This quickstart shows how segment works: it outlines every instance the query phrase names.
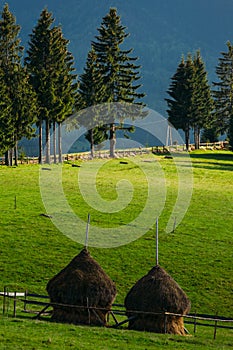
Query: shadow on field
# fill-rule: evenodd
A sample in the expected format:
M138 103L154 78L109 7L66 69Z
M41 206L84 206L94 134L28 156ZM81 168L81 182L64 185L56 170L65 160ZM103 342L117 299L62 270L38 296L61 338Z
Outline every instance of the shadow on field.
M228 170L233 170L233 152L229 152L229 154L213 153L203 153L199 154L193 153L190 154L190 158L192 159L192 163L194 167L198 167L204 169L208 169L225 170L230 171Z

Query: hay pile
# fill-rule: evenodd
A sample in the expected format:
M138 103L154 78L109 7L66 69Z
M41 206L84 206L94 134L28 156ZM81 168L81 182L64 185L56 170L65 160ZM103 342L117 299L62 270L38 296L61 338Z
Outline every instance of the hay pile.
M136 318L129 321L129 329L155 332L160 333L167 333L185 335L184 325L182 317L172 316L166 316L166 327L165 324L165 319L164 315L156 315L135 313L132 311L139 311L156 313L160 313L165 311L180 314L187 314L190 309L190 302L184 292L169 274L163 269L157 265L150 270L147 275L146 275L136 282L127 295L125 299L125 305L128 317L137 316Z
M106 316L116 296L116 288L114 283L107 275L97 262L91 257L88 251L84 248L67 266L49 281L46 288L52 303L75 305L79 308L72 308L68 306L58 306L54 305L53 309L52 320L59 322L78 324L105 325L106 323ZM102 308L100 310L86 309L87 304L90 307Z

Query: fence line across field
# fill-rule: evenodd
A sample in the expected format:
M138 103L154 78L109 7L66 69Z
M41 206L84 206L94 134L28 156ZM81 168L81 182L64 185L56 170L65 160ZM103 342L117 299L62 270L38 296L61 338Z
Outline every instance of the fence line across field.
M93 312L100 310L106 310L106 308L102 308L86 305L73 305L58 303L53 303L49 301L49 296L33 293L29 293L28 291L22 292L10 292L4 287L4 292L0 292L0 297L3 297L3 314L7 313L6 312L6 307L9 303L8 299L13 300L13 317L16 317L16 303L21 301L24 305L22 312L37 314L33 318L37 319L43 316L47 316L51 314L51 311L46 311L49 307L58 306L63 307L67 307L73 309L87 309L88 312L92 311ZM127 313L134 314L131 317L136 317L139 315L155 315L153 316L163 315L166 323L167 317L172 316L179 317L183 317L185 323L194 325L194 333L195 335L197 326L212 327L214 328L214 339L216 339L216 333L218 328L224 329L233 330L233 326L225 325L233 322L233 318L228 318L223 316L199 314L195 313L195 314L189 313L191 314L186 315L168 312L164 311L159 313L137 310L127 310ZM123 304L113 304L111 309L107 311L109 311L109 316L112 315L115 325L111 326L112 328L116 328L130 321L130 317L124 321L118 322L115 316L116 315L126 316L127 318L125 307ZM35 305L43 307L41 311L29 310L27 309L27 305ZM207 324L202 322L214 322L214 324ZM39 299L44 299L44 301L37 300ZM29 298L35 298L33 299L27 299ZM217 324L220 322L221 324Z
M115 149L116 156L123 157L138 155L152 152L163 153L169 153L170 151L174 152L179 151L185 151L186 149L185 144L177 144L175 140L172 144L162 145L157 146L157 145L152 146L148 147L132 148L126 149ZM212 150L213 149L228 149L229 145L228 141L218 141L216 142L212 142L200 143L200 149ZM65 154L62 155L62 160L65 161L84 159L88 159L92 156L90 151L85 152L80 152ZM109 157L109 149L103 149L101 150L95 150L94 157L101 158L105 158ZM38 156L26 156L18 162L25 163L38 163ZM192 150L196 147L193 143L189 143L189 149ZM4 157L0 157L0 163L3 165L5 162ZM50 157L52 164L55 157L52 154ZM43 156L43 161L45 161L45 156Z

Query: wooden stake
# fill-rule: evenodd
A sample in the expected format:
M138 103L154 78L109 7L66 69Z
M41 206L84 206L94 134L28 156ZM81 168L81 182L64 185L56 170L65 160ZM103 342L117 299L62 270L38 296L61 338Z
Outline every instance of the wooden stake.
M194 335L196 332L196 325L197 327L196 322L197 324L196 317L196 310L195 312L194 325Z
M14 296L13 309L13 317L16 317L16 303L17 301L16 296L16 292L14 292Z
M156 266L159 264L158 259L158 218L156 218Z
M3 305L3 316L5 314L6 308L6 296L7 290L5 286L4 285L4 290Z
M217 327L217 320L215 321L214 330L214 341L216 339ZM217 317L217 312L216 314L216 319Z
M86 250L88 246L88 237L89 229L90 219L90 215L88 212L88 217L86 229L86 233L85 246Z

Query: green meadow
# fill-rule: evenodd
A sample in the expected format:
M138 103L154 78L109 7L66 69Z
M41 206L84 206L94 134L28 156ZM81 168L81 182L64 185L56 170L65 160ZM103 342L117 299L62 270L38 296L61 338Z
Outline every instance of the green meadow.
M122 178L129 181L121 184L131 202L122 210L110 213L98 211L98 203L93 207L90 202L95 200L95 193L88 204L80 190L78 179L79 174L85 167L87 183L89 170L91 175L93 161L83 161L69 162L64 163L62 170L62 186L66 200L76 215L85 221L90 212L92 225L110 229L124 224L130 232L130 224L143 210L146 203L148 190L146 172L153 174L159 190L160 186L165 185L165 192L161 191L155 206L155 214L159 209L159 263L182 287L191 301L191 312L211 314L233 318L233 293L232 266L233 250L232 239L233 217L233 153L225 151L195 151L190 154L193 174L192 198L182 221L172 232L167 232L166 227L176 201L179 190L178 171L173 159L151 154L123 159L99 160L99 170L96 176L96 190L102 199L111 206L112 201L118 201L117 185ZM51 171L41 170L37 164L25 164L14 168L0 166L0 247L1 253L0 276L0 291L7 287L9 291L25 291L46 294L46 285L49 279L62 269L83 248L83 243L72 240L64 234L55 226L50 218L43 215L46 211L41 197L39 177L42 171L47 172L49 178L55 173L58 165L51 165ZM176 349L231 349L233 344L233 330L217 329L217 337L213 341L213 328L197 326L197 334L193 335L193 325L186 325L191 335L184 337L129 331L125 329L115 329L56 324L43 320L33 320L31 315L21 313L22 305L18 304L17 318L12 318L12 311L6 316L0 316L0 349L153 349L157 348ZM155 265L155 225L143 233L143 229L146 225L142 222L142 234L140 238L120 246L105 248L89 246L90 253L116 283L118 292L116 302L123 303L127 293L134 283ZM78 226L74 227L79 237L85 237L85 231ZM92 230L90 226L89 237L91 243ZM57 199L54 185L54 204ZM54 212L48 213L53 216L57 209L54 205ZM122 201L126 200L122 194Z

